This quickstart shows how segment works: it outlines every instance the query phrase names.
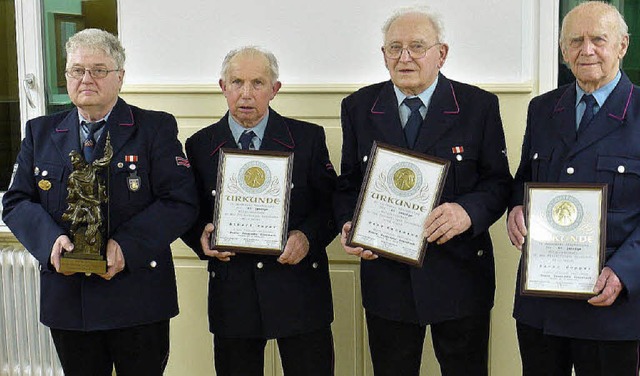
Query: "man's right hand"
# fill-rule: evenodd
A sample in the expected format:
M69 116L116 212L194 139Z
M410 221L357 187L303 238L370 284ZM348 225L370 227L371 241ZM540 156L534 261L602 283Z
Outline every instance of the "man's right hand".
M50 261L56 271L60 273L60 261L61 257L64 252L72 252L74 248L73 244L67 235L60 235L56 240L52 248L50 257ZM68 275L75 274L73 273L62 273Z
M353 255L358 256L366 260L373 260L379 257L370 250L366 250L361 247L350 247L346 245L346 242L350 231L351 231L352 224L351 220L343 225L340 240L342 246L346 253Z
M508 221L507 225L508 235L512 243L517 249L521 250L524 243L525 237L527 234L527 229L525 225L523 210L523 206L519 205L512 209L508 216Z
M230 261L230 257L236 254L233 252L222 252L215 250L210 249L210 243L211 235L214 230L214 226L212 223L208 223L203 230L200 240L202 250L204 254L210 257L214 257L222 261Z

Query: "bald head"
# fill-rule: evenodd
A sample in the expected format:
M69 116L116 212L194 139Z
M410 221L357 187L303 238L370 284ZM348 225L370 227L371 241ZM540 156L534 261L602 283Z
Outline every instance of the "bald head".
M608 4L596 1L590 1L578 5L567 14L563 20L560 43L563 58L576 78L579 86L589 94L612 81L620 71L620 62L625 55L629 44L628 28L623 18L616 8Z

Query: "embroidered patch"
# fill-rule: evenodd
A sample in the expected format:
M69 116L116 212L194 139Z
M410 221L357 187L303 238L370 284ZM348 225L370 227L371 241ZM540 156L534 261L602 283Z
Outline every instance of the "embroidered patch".
M175 158L177 166L184 166L188 168L190 167L190 164L187 158L179 157L181 156L176 156Z

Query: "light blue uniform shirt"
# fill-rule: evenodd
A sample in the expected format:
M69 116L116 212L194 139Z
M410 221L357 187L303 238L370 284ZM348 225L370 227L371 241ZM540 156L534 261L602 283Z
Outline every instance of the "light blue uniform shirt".
M398 108L401 122L403 129L408 119L411 112L410 108L402 102L408 97L394 84L394 89L398 103ZM423 104L419 110L422 117L424 119L426 115L429 104L438 82L438 75L432 84L425 90L416 97L420 98ZM409 97L413 98L414 96Z
M251 128L246 128L242 126L229 114L228 119L229 125L234 139L239 148L241 148L239 140L241 135L245 130L249 130L254 131L255 135L252 140L254 148L251 150L259 150L262 142L268 121L269 115L268 110L266 114L259 122L255 127Z
M613 80L608 83L590 94L592 94L597 103L594 109L594 114L598 112L608 97L612 92L620 80L621 78L621 72L619 71ZM583 116L586 108L586 104L581 101L582 97L586 94L584 90L581 89L576 80L576 128L578 127Z

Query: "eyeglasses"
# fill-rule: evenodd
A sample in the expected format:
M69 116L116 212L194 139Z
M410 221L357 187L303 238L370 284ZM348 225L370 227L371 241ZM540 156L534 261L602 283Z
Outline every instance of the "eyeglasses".
M405 47L399 43L393 43L389 45L383 47L383 51L385 56L390 59L400 59L401 56L404 50L406 50L412 59L417 59L422 58L426 55L427 51L433 47L442 44L438 42L430 46L426 46L421 43L412 43Z
M82 79L87 71L93 79L100 79L104 78L111 72L120 71L120 69L115 69L111 70L99 68L97 69L87 69L83 67L73 67L65 71L66 76L70 78L77 79Z

